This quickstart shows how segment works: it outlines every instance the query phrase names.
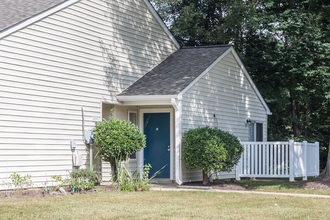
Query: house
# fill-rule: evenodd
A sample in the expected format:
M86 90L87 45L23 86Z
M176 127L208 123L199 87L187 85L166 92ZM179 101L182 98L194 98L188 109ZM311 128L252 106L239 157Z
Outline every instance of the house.
M211 47L181 48L153 8L148 0L36 0L14 1L5 0L0 3L2 11L0 27L0 181L6 182L9 175L14 172L31 175L34 182L41 185L53 175L67 175L67 171L73 169L70 145L71 139L76 141L76 150L82 157L82 168L90 166L89 146L84 144L82 134L82 122L81 107L85 107L85 128L93 129L95 122L108 117L113 109L114 117L135 122L147 136L147 148L131 156L129 170L141 170L144 163L151 163L154 170L166 165L159 177L175 181L179 184L186 181L192 181L201 179L201 172L197 170L186 170L181 160L181 139L184 131L201 126L211 126L231 132L243 141L267 141L267 116L271 113L231 44ZM108 163L103 163L96 157L97 149L93 149L93 167L101 172L103 180L110 180L110 167ZM235 173L222 174L222 178L235 178Z

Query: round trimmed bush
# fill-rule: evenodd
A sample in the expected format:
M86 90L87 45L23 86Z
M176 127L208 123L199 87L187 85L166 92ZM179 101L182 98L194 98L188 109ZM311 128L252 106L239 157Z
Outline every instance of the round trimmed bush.
M197 168L202 169L203 175L203 184L208 184L208 172L212 170L215 171L224 171L228 172L232 170L235 165L239 162L241 155L243 151L243 147L237 137L225 131L213 128L207 127L198 128L189 130L184 133L183 150L183 158L185 165L187 169L193 169Z
M142 133L138 127L129 121L126 121L110 117L108 121L104 120L100 122L96 122L94 130L94 140L95 144L98 149L98 156L104 161L110 162L112 173L113 175L116 170L116 166L117 162L125 160L128 156L145 147L146 145L146 136Z

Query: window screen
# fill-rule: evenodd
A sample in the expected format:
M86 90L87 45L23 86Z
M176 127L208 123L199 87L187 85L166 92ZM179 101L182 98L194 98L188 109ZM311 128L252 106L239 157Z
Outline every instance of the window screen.
M263 140L263 124L261 123L256 123L256 141L258 142L262 142Z
M253 142L254 141L255 141L254 129L254 125L256 124L252 123L249 125L249 141Z

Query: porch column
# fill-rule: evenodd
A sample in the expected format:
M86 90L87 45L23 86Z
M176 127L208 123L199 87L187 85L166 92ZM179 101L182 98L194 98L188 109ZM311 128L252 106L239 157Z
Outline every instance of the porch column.
M181 104L181 100L176 101L175 98L172 98L171 101L172 105L175 110L175 175L176 183L180 185L182 184L181 175L182 175L181 162L180 164L181 158L181 138L182 140L181 133L181 117L182 111Z

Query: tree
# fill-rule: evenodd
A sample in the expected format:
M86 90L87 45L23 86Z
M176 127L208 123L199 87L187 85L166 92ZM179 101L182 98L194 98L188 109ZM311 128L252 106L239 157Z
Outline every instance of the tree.
M110 116L108 121L104 120L100 122L96 122L94 130L95 135L94 140L95 144L98 149L97 155L104 161L110 162L111 167L112 175L114 175L116 168L116 164L121 161L127 160L128 156L145 147L146 145L146 138L145 136L136 125L132 124L130 121L126 121L114 118Z
M203 177L203 184L208 184L208 174L211 170L216 171L231 171L234 166L239 162L243 148L239 141L237 137L227 132L213 128L207 127L203 127L189 130L184 133L183 150L183 158L185 165L187 169L193 169L197 168L202 169Z
M214 45L223 44L227 44L235 38L243 38L243 27L246 23L248 14L255 9L253 1L230 0L221 1L217 0L199 1L201 0L153 0L152 2L155 7L175 37L182 46Z

